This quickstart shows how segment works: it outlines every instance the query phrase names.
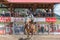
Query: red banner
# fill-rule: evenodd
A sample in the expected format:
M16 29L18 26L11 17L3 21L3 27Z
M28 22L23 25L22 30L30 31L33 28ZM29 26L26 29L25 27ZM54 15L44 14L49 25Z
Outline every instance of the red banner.
M0 34L5 34L5 30L0 30Z
M11 18L9 17L0 17L0 22L10 22L11 20Z
M56 18L55 17L49 18L50 17L46 18L46 22L56 22Z
M60 3L60 0L7 0L8 2L19 3Z

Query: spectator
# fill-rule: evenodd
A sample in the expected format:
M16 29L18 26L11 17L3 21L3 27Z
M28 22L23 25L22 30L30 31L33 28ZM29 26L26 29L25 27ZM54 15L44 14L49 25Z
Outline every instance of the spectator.
M44 33L44 26L42 24L41 28L41 32Z
M7 17L10 17L10 13L5 13L6 18Z

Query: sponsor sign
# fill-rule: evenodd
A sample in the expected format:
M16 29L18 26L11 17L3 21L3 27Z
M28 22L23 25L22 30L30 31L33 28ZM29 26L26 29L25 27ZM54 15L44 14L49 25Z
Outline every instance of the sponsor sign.
M21 17L22 18L16 17L17 18L13 17L0 17L0 22L15 22L13 21L18 22L25 22L25 18ZM51 18L49 17L45 18L34 18L34 22L56 22L56 18L54 17Z
M0 17L0 22L10 22L11 20L11 18L9 17Z
M0 34L5 34L5 30L0 30Z
M19 17L13 19L15 20L13 21L18 22L24 22L25 20L25 18L17 18Z
M46 18L46 22L56 22L56 18L55 17L49 18L50 17Z
M45 18L34 18L34 22L45 22Z

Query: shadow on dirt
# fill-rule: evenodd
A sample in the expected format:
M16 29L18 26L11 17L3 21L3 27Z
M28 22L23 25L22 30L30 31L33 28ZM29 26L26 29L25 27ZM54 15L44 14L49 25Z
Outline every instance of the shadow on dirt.
M21 38L18 40L30 40L30 38Z

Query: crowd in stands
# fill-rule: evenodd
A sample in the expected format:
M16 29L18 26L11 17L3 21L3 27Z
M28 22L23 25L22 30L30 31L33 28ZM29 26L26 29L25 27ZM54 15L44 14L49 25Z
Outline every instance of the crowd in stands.
M32 11L24 13L18 12L20 11L16 12L11 12L13 13L10 12L0 13L0 16L11 17L9 16L14 17L25 17L29 14L31 14L35 17L53 17L54 15L54 13L53 12L49 12L47 9L46 12L38 11L32 12Z

